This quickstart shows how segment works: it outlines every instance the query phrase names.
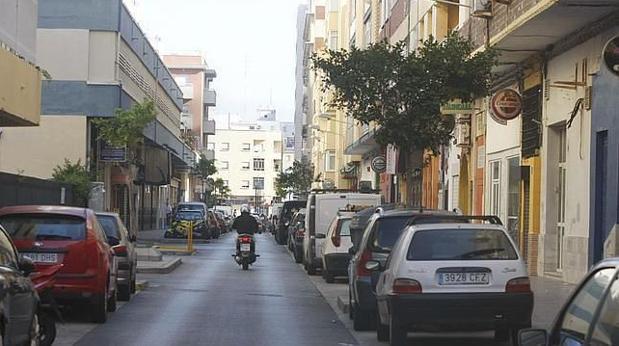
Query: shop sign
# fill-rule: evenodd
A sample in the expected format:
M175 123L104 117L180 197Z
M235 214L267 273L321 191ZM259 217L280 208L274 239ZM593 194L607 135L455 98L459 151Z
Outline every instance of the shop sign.
M610 41L606 46L604 50L604 62L610 71L619 76L619 35Z
M371 162L371 166L372 170L377 173L381 173L385 172L386 168L386 160L384 156L380 155L381 156L376 156Z
M457 118L456 123L456 145L459 147L470 147L471 143L471 120L470 115L462 115Z
M388 174L396 174L397 151L396 147L390 144L388 146L387 144L386 155L386 164L385 173Z
M458 99L456 99L441 105L440 110L441 114L445 115L466 114L474 114L473 104L469 102L463 102Z
M502 124L506 124L507 121L514 119L519 116L522 110L522 99L520 94L516 91L512 89L503 89L498 91L497 91L491 99L490 105L491 109L491 114L496 121Z
M126 147L114 147L110 145L106 142L102 142L99 157L99 161L106 162L126 162Z

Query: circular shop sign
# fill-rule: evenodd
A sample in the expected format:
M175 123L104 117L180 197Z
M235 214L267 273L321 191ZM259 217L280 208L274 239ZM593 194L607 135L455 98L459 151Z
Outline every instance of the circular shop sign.
M374 158L371 162L371 168L377 173L381 173L385 171L386 169L386 161L385 157L381 155Z
M619 75L619 35L610 41L606 46L603 53L605 66L606 65L614 74Z
M491 100L491 109L494 115L500 119L505 120L511 120L517 117L521 113L522 109L522 100L520 94L516 91L512 89L502 89L495 93Z

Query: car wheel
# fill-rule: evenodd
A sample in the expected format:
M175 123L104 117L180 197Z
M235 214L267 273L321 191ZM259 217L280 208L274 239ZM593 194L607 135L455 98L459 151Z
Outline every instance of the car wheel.
M104 293L96 297L92 307L92 318L93 322L98 323L104 323L107 321L108 307L108 300L107 295L108 289L106 284L106 287Z
M242 265L242 269L244 270L248 270L249 266L249 263L245 262L243 262Z
M366 311L361 310L358 306L355 306L353 314L353 329L356 331L365 331L370 330L371 326L371 318L370 314Z
M44 312L40 312L38 318L39 322L39 345L44 346L48 346L52 345L56 337L57 330L56 332L55 318L48 313Z
M123 301L129 301L131 296L131 289L130 285L132 284L128 284L126 285L119 285L117 289L118 289L118 300Z
M389 326L389 338L391 346L402 346L406 345L407 341L407 331L405 327L401 325L401 323L396 319L395 319L393 315L390 315Z
M380 317L378 312L377 310L376 319L376 324L377 340L380 341L389 341L389 325L385 325L381 323Z
M36 346L40 345L40 338L41 336L40 331L40 327L38 317L39 316L35 313L33 317L31 322L30 333L30 343L28 343L32 346Z
M116 311L117 307L117 303L118 297L117 299L118 291L118 286L113 292L111 297L109 299L107 306L108 312L112 312Z
M134 266L134 268L131 273L130 290L131 294L135 294L136 292L136 282L135 271L136 266Z

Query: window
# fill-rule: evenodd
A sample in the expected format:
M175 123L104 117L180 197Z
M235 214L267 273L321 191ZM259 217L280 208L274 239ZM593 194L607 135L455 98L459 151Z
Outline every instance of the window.
M264 190L264 178L262 177L254 177L253 179L254 189L257 190Z
M260 140L254 140L253 147L254 145L254 152L258 153L259 152L264 152L264 141Z
M498 216L500 211L500 197L501 199L500 190L500 167L501 169L500 161L495 161L490 163L491 183L491 187L490 194L491 192L490 201L490 214Z
M241 189L249 189L250 185L250 184L249 180L242 180L241 183Z
M273 149L274 153L281 153L282 149L282 142L280 141L274 141L273 144Z
M338 48L338 31L332 31L330 32L329 45L329 49L333 50L337 50Z
M114 216L102 215L98 215L97 218L102 227L108 237L109 236L114 237L120 240L121 238L119 231L118 224L115 217Z
M614 280L607 295L594 327L591 342L592 340L592 345L617 345L619 342L619 280Z
M602 298L603 293L613 277L615 270L610 268L606 268L599 271L592 276L582 287L568 306L564 315L561 319L559 332L563 340L562 345L583 345L597 308Z
M331 172L335 171L336 162L335 151L333 150L327 150L325 156L325 171L327 171Z
M230 143L221 143L220 146L220 151L224 151L226 152L230 150Z
M215 150L215 143L213 142L208 142L207 145L207 150Z
M223 161L219 162L220 169L223 170L228 170L229 168L229 162L227 161Z
M249 143L242 143L241 149L243 152L247 152L251 150L251 144Z
M254 171L264 171L265 167L265 163L264 159L258 158L254 158L253 161L253 167Z
M279 172L281 168L281 160L274 160L274 170L277 172Z
M244 170L249 170L250 168L250 163L248 162L241 162L241 169Z
M17 214L1 217L0 221L13 240L38 240L42 241L49 240L80 240L85 239L86 230L85 219L78 217L61 215L33 214Z

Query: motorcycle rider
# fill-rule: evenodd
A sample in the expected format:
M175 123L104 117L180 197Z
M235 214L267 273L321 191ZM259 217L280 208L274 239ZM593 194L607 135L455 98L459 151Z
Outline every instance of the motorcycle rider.
M241 215L235 218L234 223L233 221L232 229L235 229L239 235L243 234L247 234L252 235L251 252L255 254L255 240L253 240L253 235L258 232L259 227L257 221L254 217L250 215L249 208L246 206L242 206L241 211ZM240 250L240 245L237 237L236 247L237 249L237 254Z

